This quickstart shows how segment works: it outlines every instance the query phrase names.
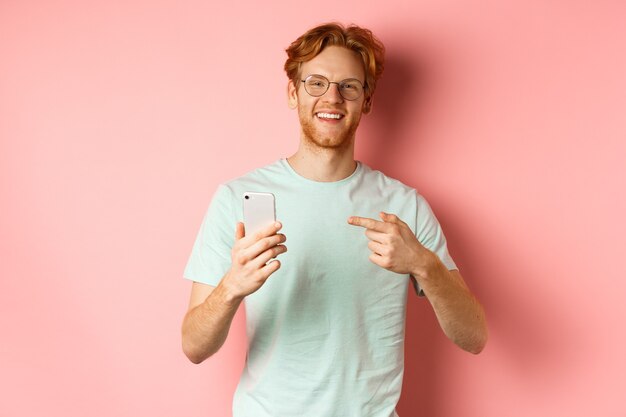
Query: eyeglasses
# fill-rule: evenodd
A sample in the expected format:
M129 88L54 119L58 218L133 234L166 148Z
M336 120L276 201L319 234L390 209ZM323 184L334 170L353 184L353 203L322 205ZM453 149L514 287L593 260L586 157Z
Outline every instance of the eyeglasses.
M350 101L357 100L363 94L364 88L363 84L358 79L346 79L339 82L332 82L322 75L313 74L305 78L307 79L301 80L307 93L314 97L319 97L325 94L328 90L331 84L337 84L340 95L345 99Z

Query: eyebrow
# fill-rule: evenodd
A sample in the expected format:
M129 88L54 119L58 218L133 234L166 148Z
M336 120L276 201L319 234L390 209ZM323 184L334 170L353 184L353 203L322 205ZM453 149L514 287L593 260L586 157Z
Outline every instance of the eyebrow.
M365 85L365 81L361 81L358 77L354 76L355 77L350 77L344 78L338 81L339 82L341 82L347 80L356 80L360 82L361 84ZM316 73L311 73L303 77L305 79L310 76L316 75L321 76L327 79L332 82L334 82L327 76L322 74Z

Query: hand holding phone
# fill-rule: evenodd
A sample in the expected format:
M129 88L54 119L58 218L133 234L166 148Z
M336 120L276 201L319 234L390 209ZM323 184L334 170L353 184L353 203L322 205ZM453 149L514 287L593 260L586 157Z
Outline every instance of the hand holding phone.
M278 255L287 251L287 247L281 244L286 241L285 235L277 233L283 225L275 221L275 209L274 196L270 193L259 193L247 192L243 194L244 217L244 224L238 222L236 230L235 243L232 250L232 265L222 282L232 296L238 299L242 299L246 296L258 290L273 273L280 268L280 261L275 259Z

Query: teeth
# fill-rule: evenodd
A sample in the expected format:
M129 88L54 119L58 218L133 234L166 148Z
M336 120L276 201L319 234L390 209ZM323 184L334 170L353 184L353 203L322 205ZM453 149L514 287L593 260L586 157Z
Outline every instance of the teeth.
M339 119L343 116L339 114L321 113L317 113L317 116L320 118L335 119Z

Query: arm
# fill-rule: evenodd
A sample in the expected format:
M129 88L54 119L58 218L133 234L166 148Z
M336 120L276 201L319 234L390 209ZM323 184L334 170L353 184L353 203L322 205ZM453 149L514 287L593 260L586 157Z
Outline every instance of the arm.
M415 277L431 303L443 331L453 342L466 351L477 354L484 348L488 337L485 316L482 307L471 293L457 270L448 271L436 254L424 247L417 239L407 224L393 214L381 213L382 222L372 219L354 216L348 218L348 223L367 228L365 234L370 240L368 247L372 252L369 258L372 262L388 270L401 274L410 274Z
M458 270L448 270L434 253L423 248L431 254L424 253L424 264L416 263L412 274L418 281L433 308L442 329L448 338L464 350L476 354L482 351L488 339L488 334L484 310L476 298L472 295Z
M182 343L184 352L191 362L198 364L218 351L225 341L233 318L242 300L236 299L225 290L223 286L214 287L194 281L192 288L189 307L182 324Z
M277 260L268 262L288 249L282 244L287 238L282 234L276 234L282 225L272 225L254 235L246 237L243 223L237 223L236 238L231 254L232 258L232 266L216 287L194 282L192 289L188 311L184 317L181 329L183 352L194 363L200 363L218 351L225 341L233 318L240 304L246 296L256 291L262 286L272 273L279 269L281 263Z

